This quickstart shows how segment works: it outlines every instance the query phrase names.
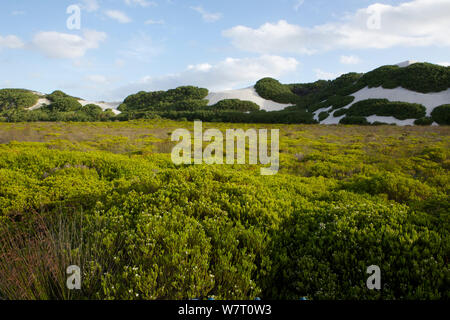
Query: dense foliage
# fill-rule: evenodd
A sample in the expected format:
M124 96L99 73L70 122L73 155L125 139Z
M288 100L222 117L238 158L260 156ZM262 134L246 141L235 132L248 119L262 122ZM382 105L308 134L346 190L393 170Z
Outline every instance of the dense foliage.
M373 115L382 116L391 116L396 118L400 120L411 119L418 119L426 116L426 108L422 105L403 102L392 102L386 99L369 99L367 100L360 101L354 104L347 110L346 114L350 116L369 116Z
M319 113L318 117L319 121L322 121L328 118L330 114L327 112L323 112Z
M190 86L183 86L185 87L180 87L166 91L160 91L148 92L142 91L127 97L118 109L123 112L142 111L149 111L188 110L192 110L204 108L208 102L205 99L208 94L208 90L207 89Z
M347 109L340 109L336 111L333 114L334 117L337 117L345 115L347 113Z
M361 116L346 116L339 121L340 124L353 125L368 125L369 123L365 117Z
M218 111L232 110L235 111L246 112L259 111L260 109L259 105L253 102L249 101L244 101L237 99L226 99L218 102L214 105L210 107L210 109Z
M357 86L362 87L366 86L373 87L381 87L388 89L400 87L410 90L423 93L436 92L442 91L450 88L450 67L445 67L428 63L416 63L404 68L396 66L383 66L365 74L360 80Z
M38 97L39 96L28 90L20 89L0 89L0 112L9 110L14 109L22 109L31 107L38 102Z
M192 123L156 120L103 123L64 123L0 124L0 196L0 299L186 299L214 297L218 299L301 299L450 299L450 270L448 264L450 246L449 155L449 127L357 127L349 126L335 127L296 125L267 127L280 129L280 171L277 176L259 176L259 165L193 165L175 166L170 159L171 146L170 133L182 126L192 131ZM82 291L68 291L65 285L66 267L72 263L81 266L83 274ZM375 264L381 268L382 290L368 291L366 267ZM230 125L215 123L203 127L224 130ZM254 126L241 124L243 130Z
M450 125L450 104L445 105L439 106L434 109L431 114L432 119L437 123L441 125Z
M432 118L428 117L424 117L419 119L418 119L414 121L414 124L417 125L421 125L425 126L433 124L434 120Z
M242 123L263 123L306 124L313 124L318 122L313 119L313 114L303 111L295 111L288 110L267 112L265 111L257 111L248 113L230 110L217 111L208 109L210 110L186 111L148 112L136 113L125 113L119 115L115 118L124 121L139 119L153 119L162 118L174 120L186 120L190 121L199 120L206 122L219 122Z
M255 89L259 96L265 99L274 101L279 103L290 104L297 104L300 100L299 96L293 93L293 92L289 86L282 84L277 80L272 78L264 78L256 82Z

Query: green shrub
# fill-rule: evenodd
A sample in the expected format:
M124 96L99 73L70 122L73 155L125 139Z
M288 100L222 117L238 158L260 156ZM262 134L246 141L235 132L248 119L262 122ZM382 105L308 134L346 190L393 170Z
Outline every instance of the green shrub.
M301 99L297 95L292 92L290 86L281 84L279 81L272 78L263 78L256 83L255 88L256 91L262 98L280 103L289 104L295 104Z
M346 114L349 116L369 116L373 115L382 116L391 116L396 118L400 120L411 119L418 119L426 116L426 108L422 105L403 102L391 102L386 99L369 99L367 100L359 101L351 106L348 110Z
M46 96L49 100L54 102L62 98L74 98L69 95L59 90L57 90Z
M335 111L333 115L334 117L338 117L346 114L348 110L349 109L340 109L336 111Z
M431 116L434 121L441 125L450 125L450 104L446 104L448 105L442 105L437 107L432 111Z
M57 98L48 106L44 107L44 109L46 109L50 110L54 112L65 112L78 111L82 109L82 106L77 99L71 97L68 97L64 98Z
M414 212L409 212L405 206L380 202L372 202L360 196L341 192L327 195L327 201L333 200L333 204L318 202L312 205L296 209L291 218L287 219L275 234L271 253L272 267L270 280L264 288L268 299L299 299L306 296L310 299L419 299L448 299L449 271L446 260L448 256L448 236L425 229L413 223L417 216ZM367 268L373 264L381 268L381 290L368 290L366 286Z
M387 195L388 199L401 203L409 203L416 201L424 200L430 197L434 192L432 188L425 184L417 180L397 174L387 172L382 174L369 177L357 177L345 183L343 188L354 192L363 193L368 193L372 195L385 194Z
M428 126L432 124L433 123L433 119L429 117L425 117L418 119L414 121L414 124L417 125Z
M243 112L248 112L259 111L260 109L259 105L253 102L249 101L244 101L237 99L226 99L220 101L214 105L209 107L211 108L209 109L220 111L227 110L231 110Z
M321 112L318 116L319 121L322 121L328 118L330 114L327 112Z
M118 109L123 112L140 111L148 111L189 110L193 110L205 107L207 103L205 99L208 94L208 90L207 89L190 86L183 86L185 87L180 87L166 91L146 92L142 91L127 97Z
M343 118L342 118L339 123L341 124L352 125L365 125L369 124L369 123L365 117L357 116L347 116Z
M365 74L360 80L361 86L377 87L381 86L384 88L390 89L400 87L410 90L423 93L438 92L445 90L450 87L450 68L428 63L416 63L404 68L396 66L384 66Z
M167 109L178 111L194 111L204 109L207 107L208 100L198 100L190 99L188 100L184 100L175 102Z
M28 90L18 89L0 89L0 112L12 109L22 109L31 107L37 103L39 98L37 95Z

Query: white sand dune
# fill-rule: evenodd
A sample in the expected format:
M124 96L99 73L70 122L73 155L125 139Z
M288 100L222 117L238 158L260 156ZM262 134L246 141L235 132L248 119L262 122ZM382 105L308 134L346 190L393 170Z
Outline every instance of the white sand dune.
M208 105L213 105L222 100L229 99L238 99L248 101L252 101L260 106L261 110L272 111L281 111L292 104L282 104L267 100L259 96L254 87L250 87L244 89L224 91L222 92L212 92L205 98L209 101Z
M93 104L97 105L104 110L109 109L110 109L116 114L120 114L121 112L117 110L117 107L122 103L120 102L99 102L83 100L78 100L81 105L84 106L89 104Z
M445 104L450 104L450 88L444 91L426 94L420 93L402 88L401 87L393 89L385 89L381 87L371 88L366 87L351 95L356 98L353 102L343 108L343 109L347 109L357 102L369 99L386 99L390 101L398 101L412 103L416 103L424 105L426 109L426 115L429 116L435 107ZM395 123L398 125L413 125L414 119L401 120L391 117L370 116L366 118L370 123L377 121L388 123ZM335 118L331 114L330 117L321 122L323 124L337 124L343 116ZM315 111L315 117L316 121L320 112L327 111L331 108L323 108Z
M398 67L402 68L407 67L413 64L417 63L417 61L409 60L407 61L406 61L396 64Z
M45 98L39 98L36 104L29 108L27 109L30 110L35 110L40 108L44 105L48 105L51 104L51 101Z
M396 124L400 126L403 126L414 125L414 121L417 119L413 119L399 120L394 117L390 116L391 117L371 115L373 116L371 116L366 117L366 118L369 123L380 122L386 123L389 124Z

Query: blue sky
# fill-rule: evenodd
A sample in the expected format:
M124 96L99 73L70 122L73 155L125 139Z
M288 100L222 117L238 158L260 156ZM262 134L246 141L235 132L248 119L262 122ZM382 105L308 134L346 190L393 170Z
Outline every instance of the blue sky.
M47 93L60 89L77 96L94 100L121 100L129 94L142 90L148 91L172 88L181 85L198 85L214 91L247 87L264 76L272 76L285 83L314 81L318 79L330 79L347 72L365 72L382 65L411 60L448 64L450 60L450 0L342 0L338 1L318 0L197 0L40 0L19 0L15 1L2 1L0 15L0 87L27 88ZM65 12L70 5L76 5L81 9L80 30L68 29L67 20L71 15Z

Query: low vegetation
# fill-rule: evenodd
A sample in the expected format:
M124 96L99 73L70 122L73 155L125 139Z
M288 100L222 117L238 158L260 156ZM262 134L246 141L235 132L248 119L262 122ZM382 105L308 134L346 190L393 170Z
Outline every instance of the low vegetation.
M177 128L192 129L192 122L158 120L99 123L0 123L0 271L0 299L185 299L213 297L217 299L347 299L449 299L450 271L448 264L450 245L449 156L450 144L448 127L343 126L263 125L267 129L280 128L280 172L274 176L261 176L257 165L174 165L170 159L171 148L170 133ZM68 291L65 286L65 270L69 264L79 265L83 273L82 291ZM382 290L369 291L366 286L367 266L378 265L382 273ZM205 123L204 128L228 129L230 124ZM260 125L240 124L240 129L260 128Z

